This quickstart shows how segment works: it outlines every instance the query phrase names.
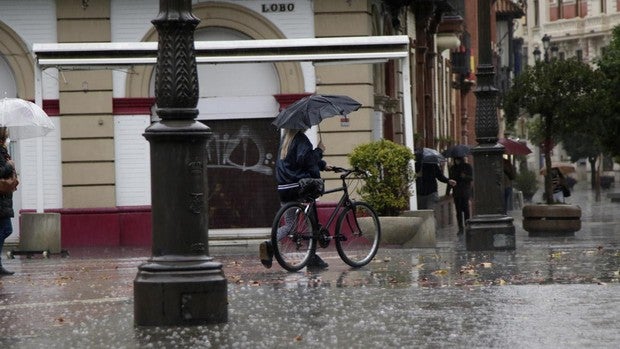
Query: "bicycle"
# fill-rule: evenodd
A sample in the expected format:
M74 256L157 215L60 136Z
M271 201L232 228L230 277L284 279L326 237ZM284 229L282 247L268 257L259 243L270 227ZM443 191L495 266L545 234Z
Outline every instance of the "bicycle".
M317 195L305 197L301 202L291 202L281 207L275 217L272 227L271 239L273 254L280 265L288 271L295 272L305 267L316 251L317 245L326 249L334 239L338 254L345 263L356 268L366 265L373 259L378 250L381 233L380 223L377 214L371 206L364 202L352 200L349 195L348 179L356 179L367 174L363 171L356 169L347 169L339 167L333 167L332 172L341 173L342 186L325 191ZM316 200L320 195L343 191L343 193L335 208L330 215L325 226L319 222L316 205ZM336 222L334 236L330 235L330 227Z

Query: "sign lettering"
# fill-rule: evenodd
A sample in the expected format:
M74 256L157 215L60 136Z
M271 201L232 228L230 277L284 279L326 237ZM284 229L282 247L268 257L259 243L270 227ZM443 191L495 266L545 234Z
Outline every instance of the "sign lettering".
M293 12L295 8L295 4L293 3L283 3L281 4L262 4L261 9L263 13L282 12Z

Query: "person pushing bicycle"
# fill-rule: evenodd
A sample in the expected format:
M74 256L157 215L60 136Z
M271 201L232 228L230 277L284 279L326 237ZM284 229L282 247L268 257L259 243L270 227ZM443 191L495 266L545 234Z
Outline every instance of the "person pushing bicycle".
M283 128L283 135L280 142L279 153L276 159L276 169L275 173L278 186L277 188L282 207L290 202L298 202L304 200L300 195L300 189L299 180L306 178L320 178L320 171L328 171L332 169L322 158L325 148L321 140L315 149L305 133L306 129L291 129ZM259 253L262 264L267 268L271 268L273 259L273 247L270 241L264 241L259 246ZM309 267L313 267L323 269L328 267L327 263L321 259L318 255L314 254L307 265ZM278 233L278 239L283 238L293 222L294 217L285 217L285 225L279 228Z

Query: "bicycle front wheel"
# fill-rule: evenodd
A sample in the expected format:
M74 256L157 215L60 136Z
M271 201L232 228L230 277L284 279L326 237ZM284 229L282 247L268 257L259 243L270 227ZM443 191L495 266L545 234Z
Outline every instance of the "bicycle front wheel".
M316 241L313 237L313 224L311 218L306 213L305 206L299 203L288 203L280 209L276 215L272 228L271 238L274 255L279 264L285 269L292 272L297 271L305 267L316 249Z
M381 231L378 217L374 210L367 204L362 202L355 202L343 210L339 217L336 229L336 247L339 255L344 262L353 267L360 267L369 263L377 253L380 241Z

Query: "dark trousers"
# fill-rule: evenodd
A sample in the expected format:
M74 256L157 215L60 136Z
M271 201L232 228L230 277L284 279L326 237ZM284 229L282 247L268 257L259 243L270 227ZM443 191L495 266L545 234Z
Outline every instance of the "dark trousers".
M9 217L5 218L0 218L0 252L1 252L4 245L4 242L7 237L12 234L13 231L12 226L11 219L12 218ZM0 261L0 266L2 265Z
M469 197L460 197L454 196L453 199L455 205L457 221L458 226L461 231L464 227L464 223L470 218Z

